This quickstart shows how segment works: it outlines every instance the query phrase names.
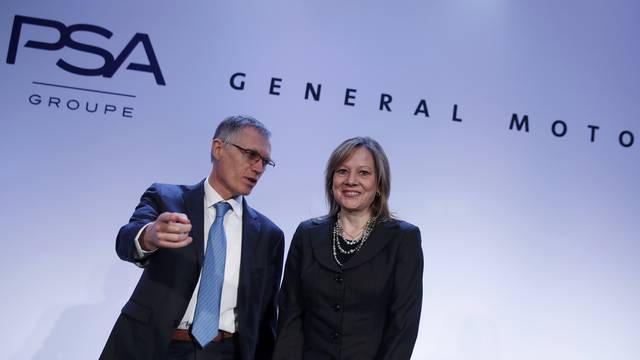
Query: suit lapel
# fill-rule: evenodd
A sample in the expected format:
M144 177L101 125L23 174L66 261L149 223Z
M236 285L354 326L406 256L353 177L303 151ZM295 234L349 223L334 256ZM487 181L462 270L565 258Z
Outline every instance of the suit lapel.
M332 243L332 233L336 218L327 216L327 217L316 218L311 220L315 227L310 229L310 240L314 255L318 262L327 268L335 272L339 272L341 271L333 256Z
M253 209L248 206L245 199L243 198L242 242L241 251L241 273L249 271L253 263L253 256L256 251L257 241L260 231L260 224L257 216Z
M343 266L343 270L345 270L356 267L366 262L375 256L391 242L398 233L397 229L399 228L397 221L389 220L376 224L369 237L360 250Z
M245 321L248 311L251 307L249 303L252 298L250 292L252 287L251 280L251 269L254 262L254 256L256 252L260 231L260 223L257 215L253 209L248 206L245 199L243 197L242 238L240 268L237 302L239 318L238 322L240 327L246 325Z
M359 266L368 261L375 256L389 244L398 234L399 224L394 220L388 220L376 224L369 237L358 253L357 253L343 266L342 270L347 270ZM310 229L310 239L315 258L321 264L325 267L333 271L340 272L341 270L334 258L332 246L333 227L335 224L335 218L331 217L316 218L312 220L314 227Z
M204 255L204 180L183 193L184 210L191 222L192 228L190 234L193 240L193 248L196 253L197 264L198 268L201 268Z

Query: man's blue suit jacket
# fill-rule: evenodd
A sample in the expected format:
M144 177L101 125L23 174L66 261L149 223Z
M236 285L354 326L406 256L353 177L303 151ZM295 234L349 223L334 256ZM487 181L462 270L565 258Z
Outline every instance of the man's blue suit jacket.
M116 241L116 252L121 259L141 265L144 270L133 293L120 314L108 339L100 359L105 360L164 359L172 334L183 317L198 280L204 257L204 180L193 186L180 185L154 184L144 193L129 222L120 229ZM281 275L284 247L284 236L282 231L266 217L250 207L243 201L242 244L239 285L237 300L236 334L242 359L269 359L273 350L276 324L276 296ZM194 242L185 247L177 249L159 249L142 262L136 260L135 236L144 225L155 220L162 212L185 212L192 224L191 236Z

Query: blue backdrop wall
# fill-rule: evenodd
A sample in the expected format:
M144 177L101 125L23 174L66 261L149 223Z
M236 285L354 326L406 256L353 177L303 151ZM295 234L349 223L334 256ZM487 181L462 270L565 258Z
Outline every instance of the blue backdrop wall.
M419 1L228 2L206 1L3 1L0 7L1 92L0 175L3 238L0 265L3 289L0 304L2 318L0 359L95 359L98 355L119 312L141 273L138 267L119 261L114 250L115 233L127 220L144 189L153 182L194 183L208 175L210 139L218 121L238 112L258 117L273 131L273 156L278 166L264 176L248 200L282 227L289 241L299 221L325 213L322 178L324 165L332 149L348 136L369 135L382 142L392 164L391 208L398 216L421 227L425 260L423 314L413 359L452 360L485 359L608 359L633 360L640 358L639 220L640 94L638 2L627 0L593 1L505 1L501 0Z

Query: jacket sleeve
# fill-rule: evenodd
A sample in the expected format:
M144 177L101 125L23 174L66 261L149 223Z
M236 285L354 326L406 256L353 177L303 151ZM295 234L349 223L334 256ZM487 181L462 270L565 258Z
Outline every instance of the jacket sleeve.
M303 358L304 339L303 332L303 321L304 307L302 295L301 280L302 250L303 231L301 226L299 226L292 239L286 262L283 281L279 298L279 310L278 333L273 359L276 360L298 360Z
M382 344L375 359L384 360L397 360L410 359L417 336L420 318L422 301L423 255L421 245L420 230L416 227L411 227L403 237L397 253L394 276L394 285L387 323L384 330Z
M135 244L135 239L140 230L147 224L155 220L162 211L160 203L158 190L156 184L152 184L144 193L141 197L140 201L130 219L128 224L122 226L116 238L116 252L121 259L135 264L142 267L146 266L153 254L143 258L139 258Z

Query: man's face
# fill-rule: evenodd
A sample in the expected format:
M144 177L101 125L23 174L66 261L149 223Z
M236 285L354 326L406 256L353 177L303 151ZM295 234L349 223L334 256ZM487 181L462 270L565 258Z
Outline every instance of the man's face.
M239 195L249 195L261 176L266 169L261 161L252 162L249 157L241 148L259 153L264 158L270 159L271 146L269 140L252 127L245 127L239 132L237 136L228 143L224 143L218 139L213 140L211 152L215 161L210 178L212 186L225 200Z

